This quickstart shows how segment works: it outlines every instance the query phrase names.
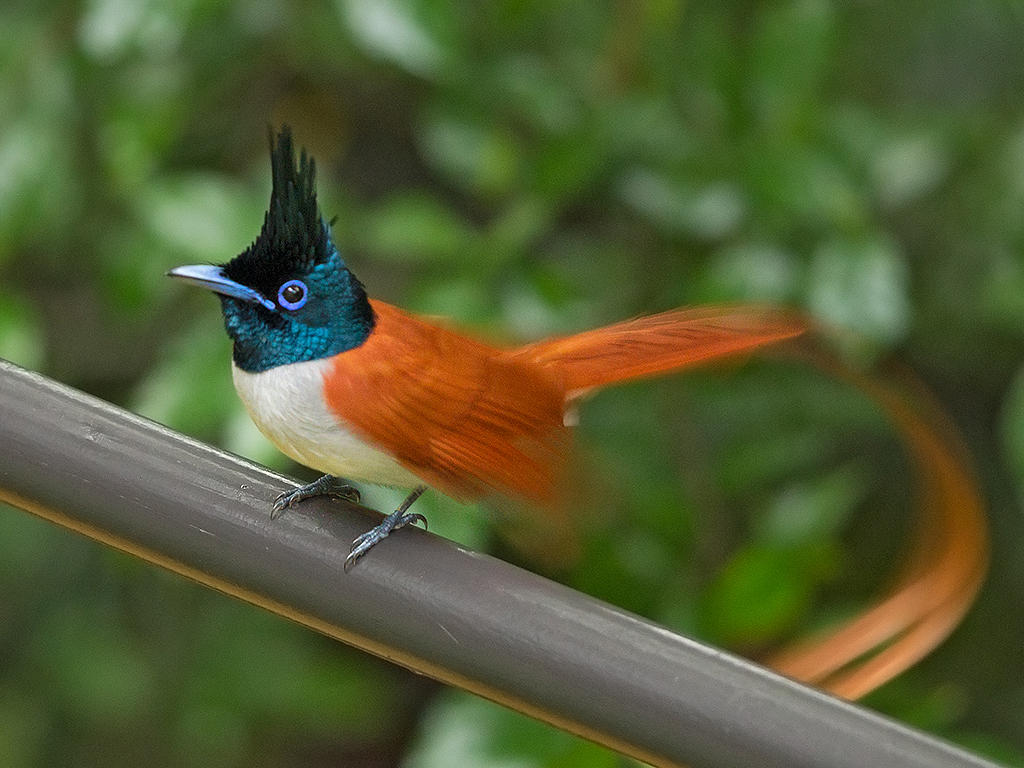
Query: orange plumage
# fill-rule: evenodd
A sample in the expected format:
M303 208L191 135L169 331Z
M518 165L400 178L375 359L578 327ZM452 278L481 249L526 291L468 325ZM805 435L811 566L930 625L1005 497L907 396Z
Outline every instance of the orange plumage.
M312 483L281 493L273 507L274 516L304 499L327 494L356 500L359 494L344 478L416 488L390 515L354 540L345 569L394 531L426 519L409 509L428 484L462 500L497 492L522 497L557 512L562 490L574 490L566 472L570 441L564 415L574 400L595 389L622 381L666 373L698 362L738 354L804 333L808 322L799 316L762 307L723 307L673 311L511 349L496 348L369 298L336 249L316 202L314 162L304 152L296 165L290 132L285 128L271 145L273 183L269 208L257 241L225 265L189 265L170 270L169 275L220 294L226 327L234 342L232 373L236 388L258 427L286 454L327 474ZM777 657L780 668L849 696L864 693L921 656L949 631L974 597L985 563L984 519L976 487L946 435L932 423L915 415L901 396L840 365L825 364L832 373L852 381L878 401L902 431L919 467L923 490L921 532L912 567L891 597L823 642ZM872 658L870 644L881 649Z
M377 325L363 345L333 357L323 390L328 407L364 440L386 452L427 483L461 500L472 500L494 491L542 503L551 501L565 467L570 442L564 419L567 404L585 392L621 381L665 373L701 361L739 353L803 333L806 325L794 316L758 307L676 310L512 349L497 348L424 320L385 303L372 300Z

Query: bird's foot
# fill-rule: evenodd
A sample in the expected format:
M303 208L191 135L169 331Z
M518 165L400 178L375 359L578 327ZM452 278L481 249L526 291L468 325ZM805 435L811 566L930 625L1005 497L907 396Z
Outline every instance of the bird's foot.
M325 475L310 483L280 494L275 501L271 514L272 519L278 518L286 509L303 500L308 498L325 495L334 496L357 504L361 497L359 491L343 479L332 475Z
M356 561L373 547L385 538L393 531L415 522L421 522L426 528L428 520L420 513L403 513L396 511L385 517L381 523L358 537L352 543L352 547L344 563L344 570L347 571Z
M426 529L427 520L423 514L406 512L412 503L425 491L425 486L420 486L411 493L396 510L387 516L376 526L353 540L351 550L344 563L344 569L346 573L357 560L392 532L415 522L421 522Z

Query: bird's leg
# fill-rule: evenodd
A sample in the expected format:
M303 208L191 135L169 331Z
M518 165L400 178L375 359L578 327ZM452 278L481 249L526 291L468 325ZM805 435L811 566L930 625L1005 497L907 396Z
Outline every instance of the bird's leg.
M381 523L355 539L352 543L352 548L344 563L344 570L348 570L356 560L385 538L393 531L415 522L420 522L426 527L428 522L422 514L406 512L409 508L426 490L426 486L417 486L394 511L383 519Z
M283 493L278 496L273 507L271 515L272 519L276 519L288 508L305 499L317 496L326 495L336 496L356 504L360 501L360 494L358 490L342 478L331 475L323 475L315 481Z

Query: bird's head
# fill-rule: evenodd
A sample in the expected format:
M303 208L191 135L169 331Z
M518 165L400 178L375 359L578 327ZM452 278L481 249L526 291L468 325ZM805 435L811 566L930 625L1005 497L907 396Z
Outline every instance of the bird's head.
M249 247L224 265L195 265L173 268L168 275L216 292L220 298L227 332L234 342L234 362L245 371L258 372L281 365L328 357L363 344L374 326L374 316L363 287L346 266L332 240L329 224L320 215L315 190L315 163L303 149L297 165L290 130L285 126L275 140L271 134L272 190L269 205L259 237Z

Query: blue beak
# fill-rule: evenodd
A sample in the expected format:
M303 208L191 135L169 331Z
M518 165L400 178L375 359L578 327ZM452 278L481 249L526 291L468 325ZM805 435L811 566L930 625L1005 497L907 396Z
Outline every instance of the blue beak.
M177 278L194 285L211 290L218 293L261 305L270 310L276 309L276 305L257 291L232 280L225 276L222 267L211 265L188 265L174 268L167 272L167 276Z

